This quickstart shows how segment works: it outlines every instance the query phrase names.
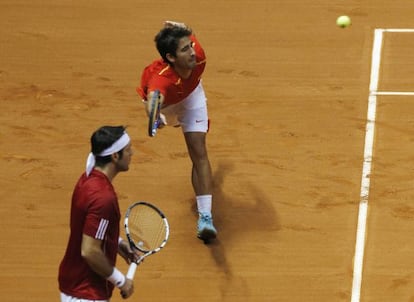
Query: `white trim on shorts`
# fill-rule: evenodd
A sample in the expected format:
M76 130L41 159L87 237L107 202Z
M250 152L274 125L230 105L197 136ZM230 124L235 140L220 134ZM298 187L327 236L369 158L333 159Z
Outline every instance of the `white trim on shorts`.
M109 300L94 300L82 299L74 297L67 295L66 294L61 292L60 294L61 300L61 302L109 302Z
M166 116L167 125L176 126L181 126L183 132L208 132L208 122L207 99L200 79L200 82L191 94L182 101L176 104L170 105L166 107L161 109L161 113Z

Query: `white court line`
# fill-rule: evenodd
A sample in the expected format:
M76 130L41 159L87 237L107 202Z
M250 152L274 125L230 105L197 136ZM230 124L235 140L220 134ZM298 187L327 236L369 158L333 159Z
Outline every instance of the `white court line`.
M377 92L371 92L371 95L381 95L385 96L389 95L404 96L414 96L414 92L391 92L383 91L379 91Z
M370 94L368 102L368 106L366 130L365 140L363 170L362 173L359 209L354 260L353 278L351 302L359 302L360 298L362 277L362 273L364 253L366 232L366 228L368 204L368 199L370 183L371 166L373 149L375 127L376 107L377 99L375 94ZM380 66L382 43L383 35L384 30L380 29L375 29L371 68L370 91L377 92Z
M413 96L414 92L406 92L378 91L378 86L380 67L383 36L383 32L406 33L414 33L414 29L375 29L374 36L374 40L372 53L371 74L369 90L368 106L366 130L363 167L361 183L360 199L356 240L354 260L352 291L351 302L360 302L363 264L365 244L368 207L368 200L370 185L371 168L374 140L375 124L377 101L377 95L408 95Z
M393 28L389 29L376 29L379 30L386 32L390 32L403 33L413 33L414 31L414 29L396 29L398 28L392 29Z

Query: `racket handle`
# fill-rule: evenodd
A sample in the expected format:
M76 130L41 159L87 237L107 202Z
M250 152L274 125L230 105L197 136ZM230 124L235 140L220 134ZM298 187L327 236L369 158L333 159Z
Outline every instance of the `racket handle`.
M138 265L134 262L132 262L129 267L126 277L127 278L132 280L134 277L137 266Z

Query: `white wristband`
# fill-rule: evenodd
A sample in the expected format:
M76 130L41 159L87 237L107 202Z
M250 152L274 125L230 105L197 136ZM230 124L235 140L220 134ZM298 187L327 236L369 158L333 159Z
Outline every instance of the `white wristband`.
M125 275L122 274L118 269L114 267L112 274L106 279L109 281L117 287L119 288L123 286L124 285L126 280Z

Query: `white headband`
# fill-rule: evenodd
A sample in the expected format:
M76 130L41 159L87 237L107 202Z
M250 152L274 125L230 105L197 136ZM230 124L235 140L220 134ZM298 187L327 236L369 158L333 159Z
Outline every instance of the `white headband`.
M99 154L95 155L97 156L107 156L117 152L121 150L127 146L130 141L130 138L126 132L124 132L124 134L108 148L104 150ZM96 162L95 160L95 156L92 152L90 152L87 159L86 168L86 174L88 177L94 167Z

